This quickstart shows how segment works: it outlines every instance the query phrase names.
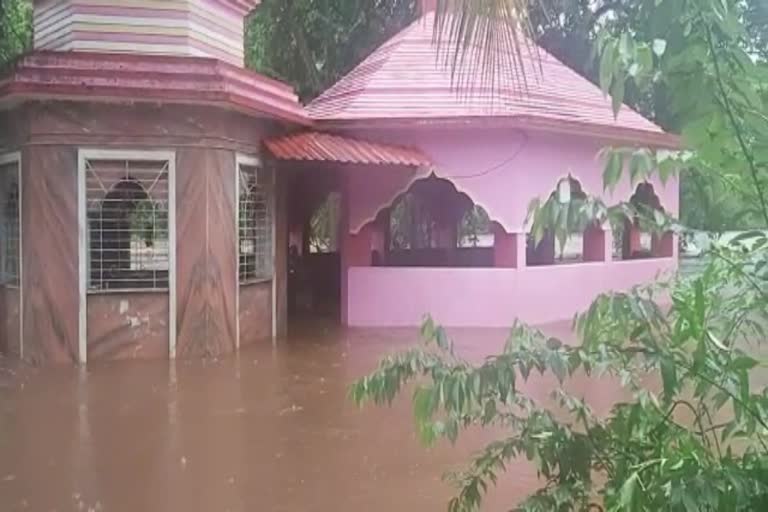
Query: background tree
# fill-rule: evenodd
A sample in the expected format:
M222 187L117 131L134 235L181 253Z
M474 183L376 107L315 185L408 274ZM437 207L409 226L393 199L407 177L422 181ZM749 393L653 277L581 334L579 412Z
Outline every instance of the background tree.
M30 0L1 0L0 5L0 69L31 47L32 29L32 8Z
M249 67L292 84L304 100L314 97L336 81L378 46L416 18L416 0L264 0L248 20L246 26L246 62Z

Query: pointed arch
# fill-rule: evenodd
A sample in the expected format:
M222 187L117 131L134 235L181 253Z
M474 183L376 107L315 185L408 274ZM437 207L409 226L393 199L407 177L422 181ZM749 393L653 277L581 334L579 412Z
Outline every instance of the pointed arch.
M605 231L601 225L583 225L583 216L579 212L589 197L579 179L570 174L558 180L543 207L547 208L553 205L563 208L567 208L567 214L564 218L568 224L568 233L564 243L559 244L553 232L545 231L540 241L536 243L533 233L529 232L526 241L526 257L527 265L532 266L552 265L562 263L573 263L597 261L604 261L606 257L605 245L606 241Z
M459 191L452 181L439 177L433 174L413 181L407 189L398 195L386 206L379 210L374 220L368 225L374 225L383 236L380 248L373 255L374 264L385 266L473 267L494 266L494 225L498 225L481 205L475 203L466 192Z
M626 217L624 221L623 228L614 232L613 257L617 260L631 260L664 257L672 257L674 253L674 236L671 232L660 234L655 234L643 229L637 218ZM643 182L638 184L629 199L629 203L636 209L641 210L665 212L663 205L652 184L648 182Z

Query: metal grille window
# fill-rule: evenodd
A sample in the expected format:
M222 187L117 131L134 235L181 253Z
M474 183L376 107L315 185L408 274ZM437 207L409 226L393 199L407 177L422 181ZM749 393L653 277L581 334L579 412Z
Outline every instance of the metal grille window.
M272 201L273 187L270 175L261 166L240 163L238 166L239 178L239 279L241 284L251 281L271 278L273 273L272 240L273 236L272 227Z
M92 291L107 290L145 289L167 290L169 271L169 230L168 223L169 191L168 187L169 161L99 160L89 160L85 162L88 229L88 289Z
M2 230L0 242L0 278L3 284L14 286L19 286L20 265L20 220L19 197L19 168L18 161L0 165L0 226Z

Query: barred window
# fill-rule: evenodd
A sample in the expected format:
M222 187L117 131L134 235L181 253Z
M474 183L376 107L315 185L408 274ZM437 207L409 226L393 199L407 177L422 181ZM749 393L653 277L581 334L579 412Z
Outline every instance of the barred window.
M168 290L169 258L169 242L168 219L169 198L168 183L169 161L89 160L85 162L88 228L88 289L92 291L107 290L145 289Z
M20 265L20 221L19 198L19 163L15 161L0 166L0 229L2 229L0 244L0 278L3 284L14 286L19 286Z
M241 285L255 280L270 279L273 274L272 237L272 204L273 186L271 176L266 170L257 164L246 164L240 163L238 167L239 177L239 278Z

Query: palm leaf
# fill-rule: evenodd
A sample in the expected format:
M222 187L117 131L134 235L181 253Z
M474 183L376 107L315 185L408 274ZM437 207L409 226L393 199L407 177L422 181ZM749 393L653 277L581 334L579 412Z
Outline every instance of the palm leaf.
M534 42L534 31L529 18L529 7L535 0L437 0L434 35L439 57L444 65L450 65L454 86L471 94L474 86L493 92L503 85L518 84L521 92L527 91L529 78L532 73L536 79L541 73L539 49Z

